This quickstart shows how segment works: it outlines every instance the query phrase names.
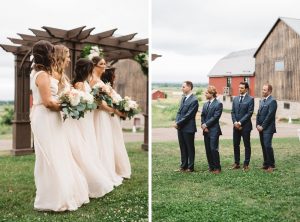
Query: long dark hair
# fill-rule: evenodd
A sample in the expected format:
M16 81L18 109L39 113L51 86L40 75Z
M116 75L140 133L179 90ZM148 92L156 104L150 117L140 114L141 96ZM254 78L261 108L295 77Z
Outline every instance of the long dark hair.
M91 60L95 67L96 66L97 66L98 63L103 59L105 58L99 56L95 56L91 59L93 60Z
M115 73L115 68L108 68L110 69L106 69L104 73L102 74L101 79L104 83L110 83L111 86L114 87Z
M34 45L32 49L33 59L34 65L33 69L37 71L41 71L42 70L51 73L52 71L52 67L51 69L54 60L53 59L54 47L49 41L41 40L34 44Z
M77 83L78 82L82 82L86 81L91 74L93 70L93 62L88 59L84 58L79 58L81 59L77 60L75 67L75 75L72 81L72 83L73 85Z

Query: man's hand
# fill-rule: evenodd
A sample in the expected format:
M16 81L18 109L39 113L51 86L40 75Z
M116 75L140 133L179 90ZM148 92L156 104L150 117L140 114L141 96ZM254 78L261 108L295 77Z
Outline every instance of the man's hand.
M256 127L259 132L262 132L263 131L263 127L259 125L256 126L258 127Z
M178 129L178 126L176 122L173 126L175 129Z
M202 124L201 126L202 130L205 130L207 128L206 124Z

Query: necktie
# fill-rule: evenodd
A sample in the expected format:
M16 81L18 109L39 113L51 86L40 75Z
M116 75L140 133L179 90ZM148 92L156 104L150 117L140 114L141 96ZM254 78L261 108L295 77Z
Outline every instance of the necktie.
M182 103L183 105L185 102L187 97L185 96Z
M239 104L240 103L242 103L243 99L244 96L240 96Z
M266 101L266 97L263 101L264 104Z
M207 106L207 110L208 112L209 108L211 101L209 101Z

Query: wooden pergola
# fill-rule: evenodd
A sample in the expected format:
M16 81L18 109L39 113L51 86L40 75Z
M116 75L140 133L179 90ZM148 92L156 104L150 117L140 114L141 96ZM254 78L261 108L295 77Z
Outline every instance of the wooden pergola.
M148 39L143 39L135 40L134 38L137 33L120 36L113 36L117 29L110 30L95 34L90 34L95 28L86 29L86 26L79 27L71 30L66 30L43 26L43 30L29 29L34 35L18 34L21 38L7 38L13 43L17 45L10 45L0 44L0 45L5 51L13 53L15 57L15 88L14 109L13 132L13 140L12 155L22 155L32 153L33 149L31 146L31 132L29 115L30 109L30 76L31 63L28 54L31 50L33 45L40 40L46 40L54 44L62 44L69 48L70 52L71 65L68 67L67 73L71 79L75 65L76 60L80 58L81 51L87 44L100 46L103 50L106 60L114 63L121 59L132 59L139 53L148 51ZM141 145L143 149L147 149L148 145L148 103L145 115L144 144Z

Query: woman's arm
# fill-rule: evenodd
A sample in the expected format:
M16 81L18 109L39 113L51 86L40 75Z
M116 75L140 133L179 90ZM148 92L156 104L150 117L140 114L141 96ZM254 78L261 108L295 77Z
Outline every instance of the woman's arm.
M35 82L38 87L40 95L41 95L42 102L45 107L50 109L51 110L56 111L60 111L61 109L61 108L60 104L56 100L52 98L50 86L50 81L49 74L46 73L46 72L42 72L44 73L39 74L36 79L36 82Z

